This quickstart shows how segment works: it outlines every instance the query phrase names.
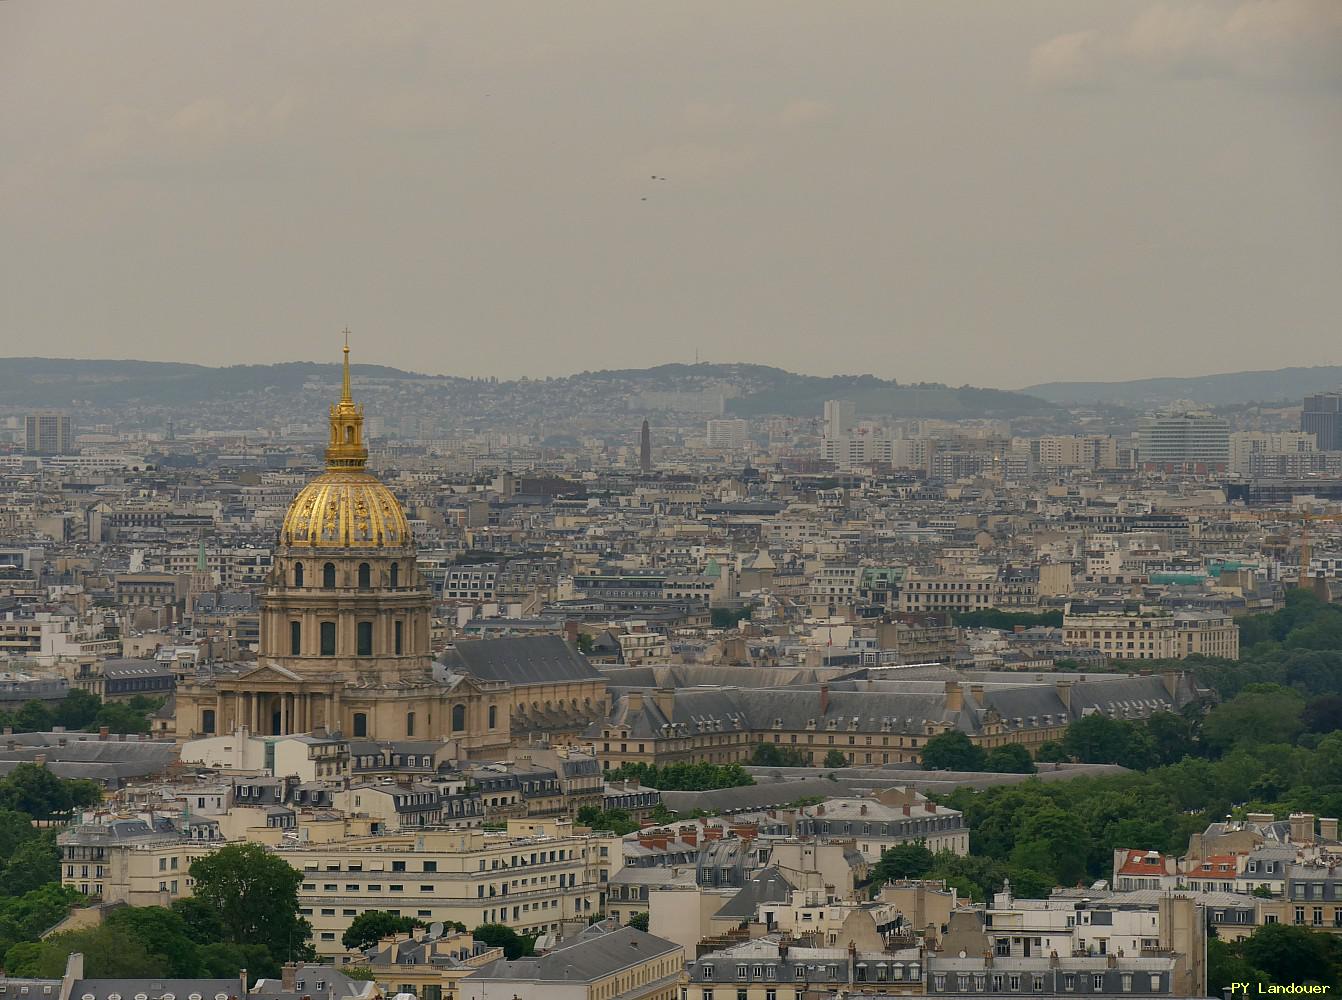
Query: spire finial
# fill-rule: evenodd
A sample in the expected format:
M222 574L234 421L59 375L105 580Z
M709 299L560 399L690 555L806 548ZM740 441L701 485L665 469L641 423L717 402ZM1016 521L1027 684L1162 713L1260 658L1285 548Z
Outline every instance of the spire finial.
M343 377L341 402L352 402L349 355L350 351L349 346L349 330L347 326L344 331L344 335L345 339L343 351Z

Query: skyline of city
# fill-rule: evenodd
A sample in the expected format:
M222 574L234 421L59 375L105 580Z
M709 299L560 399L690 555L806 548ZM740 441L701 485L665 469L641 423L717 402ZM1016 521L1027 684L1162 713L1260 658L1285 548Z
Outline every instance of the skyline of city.
M1195 1000L1342 991L1342 512L1342 0L676 0L672 3L418 0L13 0L0 9L0 1000L1001 1000L1006 997Z

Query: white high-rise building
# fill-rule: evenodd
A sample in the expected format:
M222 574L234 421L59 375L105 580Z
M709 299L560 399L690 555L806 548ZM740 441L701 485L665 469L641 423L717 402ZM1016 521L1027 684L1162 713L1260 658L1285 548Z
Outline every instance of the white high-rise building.
M749 438L749 423L743 419L712 419L707 421L706 430L707 446L713 448L738 450L746 448Z
M847 400L830 400L825 402L824 406L825 438L838 438L847 434L853 427L855 423L856 408L854 402Z
M1165 413L1144 418L1139 429L1139 457L1144 468L1168 471L1227 471L1230 458L1230 428L1226 420L1207 413Z

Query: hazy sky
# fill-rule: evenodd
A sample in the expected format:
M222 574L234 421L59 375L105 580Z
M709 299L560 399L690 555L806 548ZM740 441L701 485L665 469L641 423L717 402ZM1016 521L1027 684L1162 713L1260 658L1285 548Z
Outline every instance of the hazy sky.
M1137 3L1123 0L950 0L506 2L11 0L0 4L0 353L235 363L337 357L340 328L353 328L355 358L431 372L531 376L695 359L756 361L819 374L842 372L1012 387L1052 378L1123 378L1342 361L1342 0Z

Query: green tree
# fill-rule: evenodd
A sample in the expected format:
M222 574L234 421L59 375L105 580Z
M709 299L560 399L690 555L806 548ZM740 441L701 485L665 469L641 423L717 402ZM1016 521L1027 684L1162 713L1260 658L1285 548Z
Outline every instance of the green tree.
M67 819L75 810L96 804L101 799L101 792L93 782L82 780L62 780L43 767L24 762L0 781L0 808L26 813L37 820Z
M924 878L933 866L936 857L925 845L924 841L919 841L900 844L882 852L880 859L871 870L871 880L874 886L878 886L886 882L901 879Z
M1035 760L1039 762L1065 762L1070 759L1062 742L1058 741L1044 741L1036 751Z
M1240 953L1249 965L1263 971L1269 981L1284 982L1313 982L1336 986L1336 972L1330 954L1331 945L1326 934L1283 923L1265 924L1240 943Z
M163 960L167 975L184 979L201 975L201 961L198 943L192 938L189 928L179 913L165 907L147 906L121 908L111 912L106 919L106 925L118 928L142 944L151 955Z
M246 969L252 981L262 978L273 979L282 977L282 963L278 962L265 945L257 944L238 944L220 941L212 941L201 946L199 950L202 976L210 978L231 978L237 976L240 969Z
M1217 938L1210 938L1207 942L1207 983L1209 996L1223 996L1232 983L1256 983L1270 981L1270 977L1260 969L1255 968L1239 954L1236 947Z
M70 953L79 951L84 957L84 973L89 978L131 978L162 977L168 975L168 962L160 956L153 955L144 944L123 928L109 923L87 929L60 933L30 945L19 945L10 948L5 957L7 971L12 975L40 978L61 978Z
M1011 862L1020 868L1031 869L1054 876L1060 884L1068 885L1084 878L1086 874L1087 832L1076 815L1050 803L1025 816L1021 822L1021 830L1011 854Z
M500 947L504 950L505 958L514 959L534 954L534 938L521 935L505 925L495 923L479 925L471 933L476 941L483 943L490 947Z
M312 952L307 942L312 928L300 915L297 894L303 875L283 860L271 854L257 843L230 844L192 863L190 870L196 899L217 913L225 942L265 945L275 957L285 961L308 957Z
M608 831L621 836L639 829L639 824L632 820L627 811L619 809L603 810L594 806L583 806L576 814L576 821L597 831Z
M407 916L396 916L386 911L372 910L364 912L354 919L342 935L342 943L346 949L362 951L378 943L382 938L398 934L408 933L415 928L427 926L421 921Z
M6 862L22 844L37 837L39 832L33 825L31 815L6 807L0 810L0 864ZM0 895L13 895L9 887L0 879Z
M1145 725L1152 742L1156 762L1160 764L1172 764L1196 753L1197 749L1193 726L1189 719L1171 712L1156 712L1147 719Z
M648 787L663 790L704 790L751 785L755 783L752 777L738 764L682 763L668 765L660 768L652 765L630 763L607 772L606 777L611 780L632 779Z
M1306 704L1302 712L1301 721L1306 731L1316 733L1329 733L1342 729L1342 694L1327 693L1315 697Z
M924 746L922 754L922 765L925 770L985 771L986 755L982 748L972 743L967 734L956 728L930 738Z
M826 754L823 760L823 766L827 768L843 768L848 766L848 761L843 752L837 749L831 749Z
M31 700L22 704L12 717L12 727L17 732L49 732L55 724L55 717L51 710L39 701Z
M647 932L649 927L650 914L646 911L639 911L629 915L627 925L641 931Z
M1006 744L987 751L983 769L991 772L1032 774L1037 770L1027 748L1019 744Z
M805 758L801 752L794 747L778 745L773 743L758 742L753 750L751 760L752 765L764 767L803 767L808 766Z
M0 956L19 943L36 941L38 936L66 917L72 907L85 899L78 892L55 883L50 883L23 895L0 899Z
M69 690L65 697L54 713L54 722L70 730L80 730L92 723L102 703L98 697L90 692L78 688Z
M1152 737L1142 728L1125 720L1111 719L1098 713L1082 717L1069 725L1063 743L1064 753L1077 760L1090 763L1113 763L1137 769L1149 767L1154 761L1156 753Z
M1245 688L1230 701L1217 706L1209 712L1203 725L1203 740L1215 751L1224 753L1239 744L1258 743L1290 743L1301 730L1304 700L1297 692L1277 685L1255 684Z
M46 884L60 882L60 854L55 842L55 831L44 831L41 835L26 840L15 849L0 871L0 891L7 895L21 895L40 888Z
M94 719L86 728L91 732L105 725L111 733L138 734L148 734L150 727L148 712L143 708L136 708L129 704L114 702L107 702L100 707Z

